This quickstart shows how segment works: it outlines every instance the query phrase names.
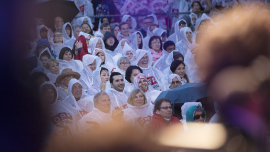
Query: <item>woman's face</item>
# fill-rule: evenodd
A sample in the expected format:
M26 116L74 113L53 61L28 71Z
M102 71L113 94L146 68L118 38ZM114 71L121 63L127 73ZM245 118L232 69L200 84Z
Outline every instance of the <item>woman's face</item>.
M109 79L109 74L107 70L102 70L101 75L100 73L101 81L101 82L106 83Z
M130 62L127 60L124 59L120 61L120 63L119 67L121 70L126 71L129 66L130 66Z
M83 24L82 26L83 30L83 32L88 33L90 33L91 29L87 24Z
M71 34L71 30L70 27L66 26L65 30L68 36L72 35Z
M96 60L95 60L90 64L88 66L92 71L96 70Z
M59 69L59 63L55 62L50 62L49 67L48 71L49 70L52 74L59 74L60 70Z
M86 42L88 49L89 47L89 42L91 38L89 35L87 38L86 36Z
M63 56L63 60L68 61L68 62L71 61L72 57L72 55L70 51L66 51Z
M96 48L103 49L101 40L99 39L96 45Z
M44 68L46 65L46 63L49 58L46 56L41 56L40 60Z
M134 100L133 98L133 102L132 102L134 106L141 106L145 104L145 100L144 95L140 92L136 94Z
M159 51L161 46L160 40L158 39L153 39L151 42L151 49L156 50L154 51Z
M115 39L113 37L109 37L106 41L105 43L110 46L113 46L115 42Z
M191 31L186 31L186 37L189 42L192 43L192 35Z
M115 36L117 37L117 35L119 31L119 27L117 25L114 29L114 31L113 31Z
M192 15L192 21L195 26L196 20L197 20L195 15Z
M148 88L148 84L147 79L141 78L138 83L138 87L144 92L147 92Z
M193 13L195 11L199 11L200 9L200 5L198 3L194 3L192 9Z
M174 73L177 74L182 78L183 78L186 73L185 66L182 64L180 64L176 69Z
M137 33L137 43L138 45L141 44L142 40L141 35Z
M130 79L131 83L134 83L134 79L140 72L141 74L140 70L136 69L133 69L131 75Z
M105 62L105 55L103 53L99 53L97 56L103 61L101 62Z
M133 57L133 55L131 51L127 51L126 54L127 57L131 60Z

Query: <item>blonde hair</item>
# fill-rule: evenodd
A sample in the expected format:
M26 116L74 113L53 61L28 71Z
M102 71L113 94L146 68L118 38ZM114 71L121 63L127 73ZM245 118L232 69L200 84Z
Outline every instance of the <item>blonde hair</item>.
M59 62L55 59L50 59L48 60L47 61L45 67L47 69L49 69L50 63L53 62L58 64L59 66Z
M146 105L147 101L146 97L144 93L141 89L137 88L133 90L130 94L127 100L127 103L134 106L133 103L133 101L135 97L138 93L142 93L144 97L144 105L145 103Z

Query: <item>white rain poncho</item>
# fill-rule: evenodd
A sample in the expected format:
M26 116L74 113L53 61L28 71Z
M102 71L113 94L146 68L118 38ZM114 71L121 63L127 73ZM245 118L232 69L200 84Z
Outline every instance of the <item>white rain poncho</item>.
M125 42L124 46L127 42L128 45L131 44L127 39L123 39L121 40L120 40L116 48L115 47L114 55L113 56L117 54L115 53L119 53L122 54L123 53L123 49L121 45L123 45L121 44Z
M87 23L90 25L91 31L94 27L94 26L91 21L91 20L88 16L84 16L77 19L77 25L80 26L84 23L83 20L86 19L87 19Z
M180 40L177 44L176 42L176 48L184 57L188 49L191 49L191 45L195 43L195 35L191 30L189 27L184 27L180 29L181 42ZM192 34L192 43L189 42L186 36L186 32L191 32Z
M147 30L147 35L144 39L143 37L143 41L144 49L149 50L150 49L148 43L149 45L149 41L150 39L153 35L154 34L150 32L150 25Z
M113 109L117 107L124 109L128 108L127 107L127 101L129 94L127 91L123 90L123 92L116 91L114 88L107 88L106 86L106 93L109 95L111 103L111 108Z
M91 95L95 95L100 92L101 92L101 79L100 75L101 67L100 67L94 71L93 74L93 85L90 89L89 91L88 89L88 94ZM107 81L106 84L106 88L110 88L111 87L109 81ZM109 74L110 76L110 73Z
M124 71L121 69L119 69L121 68L117 66L118 59L119 61L122 56L121 54L117 54L117 55L113 57L114 63L115 66L116 64L116 69L113 70L113 72L119 72L123 77L124 79L125 77L125 75L126 71ZM129 62L130 62L129 58L128 61Z
M68 46L62 43L53 43L52 45L52 49L54 53L58 58L60 53L60 52L62 48Z
M165 32L167 35L167 31L161 28L157 28L153 30L153 36L159 36L162 40L162 34Z
M84 109L82 109L82 107L78 104L81 102L85 104L85 102L88 102L83 100L86 100L90 98L84 98L87 96L84 94L83 87L82 90L82 94L81 98L77 101L76 100L72 93L72 88L74 84L78 83L82 85L77 79L73 78L74 79L71 79L68 85L68 95L63 102L65 104L71 106L77 110L78 112L78 117L82 117L89 112ZM89 100L88 101L89 102L93 102Z
M170 53L166 52L168 51L163 50L162 53L163 53L161 57L154 63L153 67L157 68L158 70L162 71L171 65L169 63L168 65L166 61Z
M98 42L98 40L100 40L102 44L102 50L105 51L105 45L102 39L103 38L97 37L93 37L95 38L91 38L89 42L89 47L91 51L90 53L88 50L89 53L94 54L94 50L96 49L96 46Z
M101 52L103 53L105 57L105 61L103 65L100 66L103 67L104 67L108 69L110 74L111 73L112 73L115 68L116 70L116 66L114 64L112 57L105 52L101 49L97 48L96 47L93 53L96 57L98 53Z
M135 19L136 18L134 18L129 15L124 15L122 18L122 22L126 22L126 21L130 16L131 20L131 23L132 21L131 26L130 33L134 33L136 31L137 23Z
M117 35L117 39L119 42L119 44L121 40L126 39L128 40L129 44L133 43L132 42L132 38L133 40L132 34L128 34L130 35L127 37L126 37L122 35L121 36L120 30Z
M153 114L153 108L154 108L153 104L150 104L150 102L145 101L146 103L144 105L140 106L135 106L128 104L128 108L124 110L123 109L124 114L123 119L128 122L130 122L132 126L136 126L138 128L144 129L147 124L151 119Z
M51 82L56 83L56 81L57 77L60 75L60 71L58 74L54 74L49 71L48 72L46 75L47 75Z
M63 59L58 59L60 71L61 71L66 68L71 68L72 70L76 72L80 72L83 68L83 65L81 61L79 60L77 60L71 59L71 61L61 60Z
M43 54L47 52L50 56L50 58L47 60L51 59L51 54L49 49L46 47L45 49L41 51L38 57L38 60L37 67L31 71L38 71L42 72L46 74L50 72L43 66L41 61L40 60L40 59L42 55Z
M193 55L189 49L188 49L186 53L184 58L185 58L184 62L186 66L186 74L188 75L190 83L202 83L202 80L199 75L199 68L197 64L194 59L194 53Z
M174 32L173 34L169 36L167 40L173 41L175 44L177 43L182 39L180 35L179 24L180 21L184 21L186 24L186 28L187 26L187 24L185 20L184 19L180 19L182 20L177 21L174 26L174 30L175 34Z
M125 90L129 93L135 88L134 84L129 82L125 79L124 82L125 80L125 86L124 90Z
M189 130L188 129L188 127L186 123L186 113L189 107L194 106L198 106L199 104L202 108L202 106L201 102L187 102L183 104L181 108L182 119L180 120L183 125L185 131Z
M111 123L113 123L112 114L111 110L109 113L105 113L96 108L93 109L93 110L81 118L78 123L78 129L80 133L85 135L85 133L89 133L89 132L93 131L94 124L89 124L86 122L94 122L98 123L100 127L106 127Z
M146 97L149 102L153 104L154 103L156 99L159 95L159 94L162 92L154 89L148 84L148 89L145 93L144 91ZM139 74L135 77L134 78L134 84L135 88L139 88L138 85L138 84L141 78L142 79L147 79L145 75L141 73Z
M37 42L40 38L41 39L40 31L44 26L47 30L47 38L50 44L51 47L53 43L53 35L50 35L49 28L48 28L44 25L40 25L36 27L37 38Z
M193 13L189 13L191 14L189 16L191 20L191 24L195 27L194 23L193 25L192 16L194 16L196 17L196 21L199 20L198 19L197 15ZM197 23L195 21L195 25Z
M214 24L213 20L207 15L204 13L203 13L201 17L198 19L197 19L195 27L195 31L198 32L198 27L200 26L201 22L207 19L211 21L210 22Z
M84 68L80 73L81 76L79 80L83 86L83 87L86 91L87 94L88 92L88 91L91 87L93 85L92 81L93 83L93 72L88 65L94 63L92 62L96 61L96 70L99 66L100 68L101 60L99 57L92 55L87 54L83 56L83 64Z
M141 32L139 31L135 31L132 35L132 43L129 45L136 51L138 49L140 49L138 46L137 34L140 34L141 38L142 49L144 49L145 48L143 40L143 36Z
M60 88L59 86L57 90L58 94L58 100L62 101L65 100L65 99L68 95L68 88L62 88L60 85Z
M64 44L70 47L73 47L74 43L76 39L74 36L73 30L71 24L69 22L65 23L62 27L62 31L63 39ZM70 27L71 37L68 36L65 29L68 24Z
M49 88L54 90L56 93L55 102L51 104L49 104L48 111L50 119L49 126L50 130L51 130L53 135L55 135L60 138L67 139L67 138L72 139L76 138L77 134L76 126L78 119L79 121L78 117L76 117L77 112L76 109L62 103L61 101L57 100L57 92L55 86L51 82L47 81L45 81L40 87L40 91L41 93L45 86L47 87L50 86Z
M146 54L147 54L148 58L148 67L146 68L139 67L143 70L143 74L147 77L148 84L152 86L155 90L163 91L164 90L163 85L164 80L164 76L162 72L154 67L151 66L153 62L152 60L152 56L150 52L151 51L142 50L140 49L136 51L136 57L137 57L136 61L136 65L139 66L138 64L142 57Z
M124 48L122 50L122 56L128 56L126 54L128 53L126 52L131 52L133 55L134 56L130 59L129 57L130 63L131 65L135 65L136 63L136 58L134 49L131 47L126 43L125 42Z
M181 83L181 79L179 75L175 74L170 74L168 78L168 83L166 84L167 88L167 90L170 90L170 88L169 88L172 83L172 78L173 80L176 76Z

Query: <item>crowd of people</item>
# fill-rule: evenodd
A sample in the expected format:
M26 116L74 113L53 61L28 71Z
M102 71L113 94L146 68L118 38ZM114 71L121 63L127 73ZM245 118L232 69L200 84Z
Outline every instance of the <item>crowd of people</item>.
M172 30L174 33L167 31L165 20L153 14L137 19L131 16L136 13L135 9L123 7L131 0L125 0L120 8L125 12L120 23L111 23L111 18L105 17L100 17L98 29L94 30L94 22L87 16L82 16L74 19L71 23L65 22L61 16L54 17L55 31L47 27L42 19L37 20L36 33L36 40L32 42L25 41L24 45L27 51L25 60L28 66L30 78L30 86L35 95L39 95L41 104L48 109L51 120L50 125L52 134L61 137L71 138L94 131L99 128L106 127L112 123L125 122L148 132L156 132L171 124L183 123L183 130L189 130L188 122L206 122L206 113L201 102L187 102L182 107L182 121L172 115L171 101L165 98L156 100L162 91L171 90L187 83L203 83L198 66L194 58L200 47L199 40L207 36L207 32L220 25L224 16L219 10L214 9L208 14L197 14L183 15L174 22ZM199 1L195 1L186 7L192 11L202 11L204 4ZM215 115L211 122L218 122L218 116Z

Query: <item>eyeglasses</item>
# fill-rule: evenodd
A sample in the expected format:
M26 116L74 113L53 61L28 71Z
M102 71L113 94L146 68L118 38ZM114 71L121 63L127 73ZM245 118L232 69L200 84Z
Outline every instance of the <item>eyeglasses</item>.
M160 107L160 108L165 110L169 109L173 109L172 108L171 106L167 107Z
M194 120L200 119L200 117L205 118L205 114L204 113L200 115L194 115Z
M119 64L125 65L129 65L131 63L129 62L122 62Z

